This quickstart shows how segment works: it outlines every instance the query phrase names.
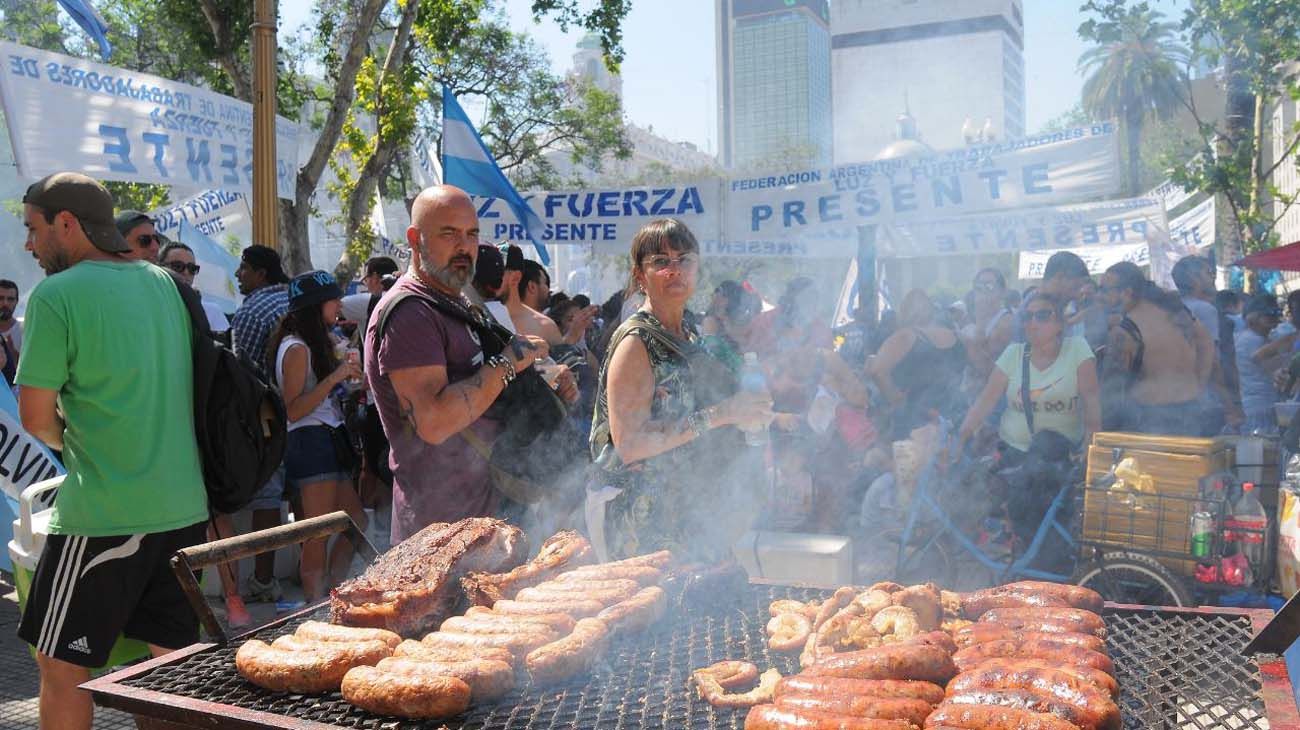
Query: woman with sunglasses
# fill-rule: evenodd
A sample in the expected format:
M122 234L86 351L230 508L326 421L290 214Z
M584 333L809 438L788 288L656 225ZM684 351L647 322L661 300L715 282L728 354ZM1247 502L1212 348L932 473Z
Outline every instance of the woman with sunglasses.
M345 454L350 448L334 390L346 380L361 378L359 364L336 356L336 338L330 331L340 317L342 292L331 274L314 270L294 277L289 284L289 309L267 342L268 372L272 372L283 396L289 423L285 462L287 488L297 496L299 519L315 517L341 510L346 511L361 529L365 530L366 520L351 478L355 454ZM303 542L300 564L302 587L309 604L327 595L330 588L346 577L353 553L349 540L337 540L326 560L327 539L322 538Z
M170 242L159 251L159 265L172 271L188 286L195 288L195 278L201 269L191 248L185 244L177 242ZM213 333L220 334L230 329L229 319L225 313L204 298L201 303L208 320L209 327Z
M632 240L629 292L644 293L645 303L614 331L600 375L589 449L608 486L587 496L588 530L603 560L663 549L672 549L679 560L711 562L730 554L730 544L749 524L718 505L757 480L737 478L732 455L746 451L739 434L729 426L764 428L771 422L771 401L767 393L743 393L719 399L700 385L727 369L700 348L698 332L685 321L686 307L696 288L699 265L699 245L688 227L673 218L650 221ZM719 523L726 514L734 531ZM760 496L746 495L754 508Z
M1035 433L1054 430L1074 445L1082 443L1100 428L1101 416L1098 380L1093 353L1082 336L1064 336L1065 322L1062 302L1039 290L1030 296L1022 311L1026 342L1009 345L997 360L982 392L967 414L959 430L959 448L965 444L989 415L1002 396L1006 396L1008 406L1002 416L999 427L1000 449L1009 462L1016 462L1029 452ZM1029 382L1022 380L1027 372Z

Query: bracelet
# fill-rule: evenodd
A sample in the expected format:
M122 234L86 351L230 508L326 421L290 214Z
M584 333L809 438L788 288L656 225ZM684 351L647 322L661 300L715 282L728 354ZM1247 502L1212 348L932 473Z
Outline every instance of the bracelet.
M690 428L696 438L702 437L712 427L712 414L708 408L703 410L695 411L687 416L687 421Z
M488 359L486 363L488 367L500 367L503 371L501 375L502 379L503 385L507 386L516 379L517 374L513 365L508 359L501 355L497 355Z

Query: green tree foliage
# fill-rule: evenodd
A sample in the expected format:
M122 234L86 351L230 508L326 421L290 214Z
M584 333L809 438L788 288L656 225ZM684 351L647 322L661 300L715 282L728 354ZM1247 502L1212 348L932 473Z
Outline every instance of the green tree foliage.
M1126 181L1128 192L1136 196L1141 189L1141 152L1142 127L1149 119L1165 119L1181 107L1182 67L1187 62L1188 52L1176 41L1177 25L1162 20L1162 15L1140 3L1134 7L1103 14L1101 19L1089 19L1079 27L1079 36L1096 44L1079 58L1079 70L1087 76L1083 89L1082 108L1096 119L1119 118L1124 129L1126 144ZM1084 4L1084 10L1102 12L1096 1Z

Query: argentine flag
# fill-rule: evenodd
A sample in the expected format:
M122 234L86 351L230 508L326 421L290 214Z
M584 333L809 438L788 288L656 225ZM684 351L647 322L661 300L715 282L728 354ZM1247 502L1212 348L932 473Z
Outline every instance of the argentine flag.
M516 218L524 227L528 238L534 245L543 264L549 265L550 258L545 246L539 243L544 225L506 178L449 88L444 85L443 96L443 179L445 183L461 188L471 195L498 198L507 204Z
M98 45L102 59L107 62L111 56L112 46L106 35L109 28L102 15L98 13L88 0L58 0L58 3L68 14Z

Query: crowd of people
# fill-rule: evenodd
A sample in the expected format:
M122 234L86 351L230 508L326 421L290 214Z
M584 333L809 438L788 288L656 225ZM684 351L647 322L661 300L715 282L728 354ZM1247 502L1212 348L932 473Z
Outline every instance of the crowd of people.
M281 394L289 420L284 464L247 504L254 531L279 525L287 511L299 519L341 510L394 545L430 524L493 515L523 524L537 541L566 526L584 531L606 560L668 547L690 561L719 561L747 528L856 534L875 513L904 504L920 465L955 445L1013 465L1034 459L1069 461L1098 429L1210 435L1274 429L1272 406L1295 386L1289 365L1299 337L1300 297L1289 298L1287 323L1272 296L1216 292L1210 261L1191 257L1173 267L1176 292L1162 290L1132 264L1116 264L1095 280L1081 259L1065 251L1052 256L1038 285L1021 296L996 268L975 272L968 296L943 308L920 288L906 293L894 309L832 330L817 281L795 277L771 305L746 281L722 281L700 302L701 247L685 224L667 218L647 224L631 242L627 289L597 304L581 292L553 292L548 271L513 244L481 242L476 208L464 191L442 185L420 192L411 209L408 267L382 256L366 261L357 294L346 295L332 274L314 270L290 278L274 248L244 248L236 274L243 302L231 316L206 305L207 327ZM18 286L0 279L0 370L18 391L23 427L61 454L68 469L18 633L35 648L42 676L41 711L53 727L90 727L90 700L74 688L106 659L119 634L145 640L156 655L196 642L199 629L167 562L177 548L236 533L232 515L209 514L193 431L192 335L177 285L192 286L200 267L188 246L162 240L146 213L114 210L109 192L86 176L63 172L32 184L23 200L28 248L48 275L29 295L24 324L17 323ZM273 554L263 554L243 580L233 565L218 571L229 624L251 622L245 602L281 599ZM322 599L352 568L350 544L315 539L302 547L298 575L306 600Z

